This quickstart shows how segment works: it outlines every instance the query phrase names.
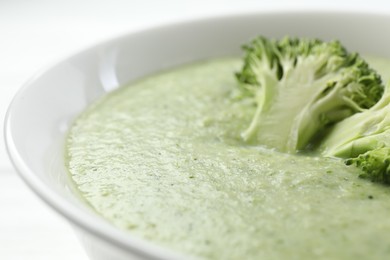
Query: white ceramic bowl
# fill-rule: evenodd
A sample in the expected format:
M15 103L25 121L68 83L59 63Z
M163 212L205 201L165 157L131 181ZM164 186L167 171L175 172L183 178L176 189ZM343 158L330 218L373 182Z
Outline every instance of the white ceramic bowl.
M63 144L66 132L73 119L91 102L98 97L115 88L139 77L166 68L198 60L228 55L240 55L240 45L256 35L261 34L273 37L280 37L287 35L317 37L327 40L340 39L349 49L365 53L390 57L390 14L323 11L262 12L246 14L237 14L177 23L130 34L105 42L74 55L44 71L25 84L15 97L9 109L5 126L5 135L8 151L13 163L20 175L35 193L62 215L74 226L91 258L96 259L176 259L185 257L145 241L141 240L124 231L118 229L98 216L82 203L72 191L64 164Z

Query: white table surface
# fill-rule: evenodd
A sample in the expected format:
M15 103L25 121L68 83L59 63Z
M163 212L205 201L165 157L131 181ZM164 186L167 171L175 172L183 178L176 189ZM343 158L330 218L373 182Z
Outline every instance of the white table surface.
M65 1L41 0L0 0L0 135L3 136L3 122L6 109L13 95L22 84L38 70L71 53L101 40L123 33L161 23L189 17L209 16L215 13L227 13L237 10L248 10L274 8L276 6L286 9L296 9L321 5L312 1L249 1L243 0L231 1L178 1L168 0L163 1L137 0L83 1L69 0ZM33 259L71 259L88 259L68 223L37 198L17 176L9 161L5 151L3 137L0 141L0 259ZM328 1L325 6L334 8L347 9L362 8L372 10L390 11L390 4L385 1Z

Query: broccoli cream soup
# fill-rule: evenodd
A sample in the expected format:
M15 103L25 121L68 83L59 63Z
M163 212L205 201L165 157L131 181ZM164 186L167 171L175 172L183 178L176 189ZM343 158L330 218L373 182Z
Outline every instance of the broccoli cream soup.
M137 236L188 255L208 259L388 259L390 255L390 187L359 178L359 169L344 165L342 160L311 156L283 154L243 142L239 134L248 126L255 109L253 105L234 97L235 81L233 74L241 65L240 59L226 58L185 66L158 74L138 81L111 93L96 102L78 117L70 131L67 142L68 167L72 178L83 199L99 214L117 226ZM390 66L390 62L380 59L368 58L369 62L384 75L384 81L389 78L385 68Z

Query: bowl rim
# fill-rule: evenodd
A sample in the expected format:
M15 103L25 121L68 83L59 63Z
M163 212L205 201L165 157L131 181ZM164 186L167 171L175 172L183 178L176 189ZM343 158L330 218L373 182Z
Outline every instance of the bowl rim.
M114 245L127 252L135 253L141 257L147 257L151 259L159 259L163 258L176 259L182 259L183 255L170 249L165 248L145 239L139 238L109 223L95 214L90 214L81 210L62 196L45 184L23 160L14 142L10 125L13 117L13 111L17 102L32 83L48 72L54 67L67 60L102 46L118 42L131 35L135 35L138 33L151 32L180 25L185 26L195 23L210 23L219 21L237 19L254 16L269 15L311 15L315 14L328 15L344 15L365 16L370 15L390 17L390 12L386 10L369 10L328 7L329 8L317 7L290 9L289 10L280 7L271 9L229 12L204 16L198 16L166 22L156 25L151 25L122 33L78 50L72 53L60 58L41 69L36 73L19 88L9 105L5 116L4 125L4 134L5 146L12 165L18 174L28 187L42 200L54 210L58 214L67 219L70 223L108 243Z

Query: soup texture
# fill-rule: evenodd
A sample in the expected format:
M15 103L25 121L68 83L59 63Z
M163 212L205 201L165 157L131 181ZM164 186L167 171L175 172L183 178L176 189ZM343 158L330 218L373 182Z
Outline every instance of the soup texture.
M233 74L241 65L241 60L234 58L224 58L185 66L160 73L132 83L105 96L96 102L77 118L68 135L66 151L68 168L75 186L87 204L108 221L136 236L187 255L207 259L387 259L390 255L390 188L359 178L359 170L344 165L342 160L312 156L284 154L242 141L240 134L248 125L255 109L251 103L234 99L236 84ZM368 61L388 79L390 64L387 60L367 57Z

